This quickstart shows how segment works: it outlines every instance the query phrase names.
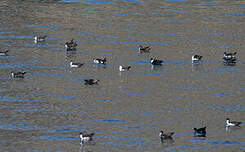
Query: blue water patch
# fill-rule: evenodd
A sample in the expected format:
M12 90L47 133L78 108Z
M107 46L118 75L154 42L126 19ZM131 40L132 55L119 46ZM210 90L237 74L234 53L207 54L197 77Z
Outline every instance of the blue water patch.
M0 36L0 39L33 39L33 37L31 36L12 36L8 35L10 36Z
M235 48L232 46L218 46L215 48L222 48L226 49Z
M240 141L242 142L236 141L215 141L210 140L206 141L206 142L212 145L244 145L245 143L245 142Z
M174 10L168 10L168 12L178 13L182 14L186 13L184 11Z
M99 120L94 120L92 121L104 122L115 123L119 123L119 124L123 123L127 123L127 121L116 119L101 119Z
M33 44L24 44L25 47L41 47L46 48L50 47L50 45L42 43L37 43Z
M33 130L39 130L40 128L36 126L26 123L22 122L14 122L16 123L2 124L0 125L0 129L15 130L30 130L28 131Z
M3 101L9 101L22 102L36 102L41 100L35 99L22 99L14 97L0 96L0 100Z
M80 138L78 137L73 137L59 136L40 136L39 139L44 140L58 141L65 140L77 140Z
M140 0L124 0L122 1L126 2L139 3L144 3L144 1Z
M103 102L114 102L114 100L110 99L99 99L96 101Z
M59 29L59 27L57 26L41 25L29 24L25 26L29 27L33 27L44 28L55 29Z
M229 97L235 96L236 95L230 94L220 93L216 93L216 95L224 96Z
M56 94L52 94L45 92L33 92L33 94L38 95L45 95L51 97L59 98L70 99L74 99L77 97L75 96L62 95Z
M198 5L216 5L220 3L218 2L205 2L197 4Z
M226 14L226 16L230 16L239 17L244 17L245 15L245 13L233 13L229 14Z
M190 90L195 90L199 89L199 87L185 86L177 86L172 88L177 89Z
M92 13L96 13L97 11L95 9L91 8L83 8L85 9L80 9L80 12Z
M65 126L52 126L51 130L50 128L46 131L49 133L60 133L75 132L80 132L82 128L83 129L85 129L80 127L82 126L71 125L67 125Z

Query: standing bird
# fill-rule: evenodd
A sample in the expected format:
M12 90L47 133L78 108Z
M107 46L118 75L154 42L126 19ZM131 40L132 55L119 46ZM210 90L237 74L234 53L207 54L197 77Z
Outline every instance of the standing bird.
M149 46L143 47L145 46L139 45L139 52L142 53L150 53L151 47Z
M83 63L78 63L70 62L70 67L73 68L79 68L85 64Z
M236 126L240 127L240 124L242 124L242 122L230 121L230 119L228 117L226 120L226 126L228 127L232 126Z
M45 36L34 36L34 42L36 43L40 42L44 42L47 36L48 35L43 35Z
M194 136L199 137L206 137L206 127L202 127L204 128L200 128L196 129L198 128L193 128L194 130Z
M27 73L25 72L13 72L12 70L11 74L12 78L24 78L24 75Z
M164 133L163 131L160 131L159 135L161 139L161 141L165 140L169 140L167 139L172 140L172 135L175 133L173 132Z
M159 60L151 58L150 61L152 65L162 65L163 61L161 60Z
M77 43L73 40L75 39L73 39L72 38L70 42L66 42L65 45L66 50L67 48L67 51L75 51L77 46Z
M119 67L119 71L127 71L132 67L130 66L124 66L120 65Z
M102 59L96 58L98 59L93 58L93 62L97 64L106 64L106 60L107 62L106 58Z
M98 84L99 80L93 79L85 79L84 81L86 82L83 84L87 85L91 85Z
M94 133L88 134L86 134L82 132L80 134L80 139L81 143L87 142L88 141L92 141L93 138L92 138L94 135Z
M192 63L199 63L201 60L203 56L197 55L193 55L192 58Z
M0 51L0 56L7 56L9 54L6 54L10 51L8 50L4 50Z

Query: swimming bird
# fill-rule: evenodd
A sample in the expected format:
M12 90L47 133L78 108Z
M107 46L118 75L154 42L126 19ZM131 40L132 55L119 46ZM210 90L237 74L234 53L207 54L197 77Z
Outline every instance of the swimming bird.
M78 63L70 62L70 67L75 68L79 68L85 64L83 63Z
M193 55L192 58L192 63L199 63L201 60L203 56L197 55Z
M75 51L77 46L77 43L73 40L75 39L71 39L71 41L70 42L66 42L65 45L65 46L68 52L69 51Z
M159 60L151 58L150 61L152 65L162 65L163 61L161 60Z
M92 138L94 135L94 133L86 134L82 132L81 131L80 136L81 143L89 141L92 141L93 138Z
M230 119L228 117L226 120L226 125L227 127L232 126L236 126L240 127L240 124L242 124L242 122L230 121Z
M13 72L12 70L11 74L12 78L24 78L24 75L27 73L25 72Z
M223 59L228 59L237 58L235 56L237 53L238 52L230 53L224 52L224 56Z
M93 79L85 79L84 81L86 82L83 84L87 85L91 85L98 84L99 80Z
M132 67L130 66L124 66L120 65L119 67L119 71L127 71Z
M93 62L97 64L106 64L106 60L107 62L106 58L102 59L96 58L98 59L93 58Z
M194 136L199 137L206 137L206 127L202 127L204 128L200 128L196 129L198 128L193 128L194 130Z
M145 46L139 45L139 52L142 53L150 53L151 47L149 46L143 47Z
M172 139L172 135L175 133L173 132L164 133L163 131L160 131L159 135L162 141L163 140Z
M2 50L4 51L0 51L0 56L7 56L9 54L6 54L10 51L8 50Z
M34 36L34 42L36 43L40 42L44 42L47 36L48 35L43 35L45 36Z

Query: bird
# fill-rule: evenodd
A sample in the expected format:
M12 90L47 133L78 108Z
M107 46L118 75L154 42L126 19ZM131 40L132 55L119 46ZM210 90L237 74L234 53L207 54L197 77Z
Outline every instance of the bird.
M150 61L152 65L162 65L163 61L161 60L159 60L151 58Z
M119 71L127 71L132 67L130 66L124 66L120 65L119 67Z
M192 63L199 63L201 60L203 56L197 55L193 55L192 58Z
M77 43L73 40L75 39L73 39L72 38L70 42L66 42L65 45L66 50L67 48L67 51L75 51L77 46Z
M240 127L240 124L242 124L242 122L230 121L230 119L228 117L226 120L226 125L227 127L232 126L236 126Z
M143 47L145 46L139 45L139 52L142 53L150 53L151 47L149 46Z
M237 58L235 56L237 53L238 52L230 53L224 52L224 56L223 59L228 59Z
M93 58L93 62L97 64L106 64L106 60L107 62L106 58L102 59L96 58L98 59Z
M78 63L70 62L70 67L73 68L79 68L85 64L83 63Z
M86 134L82 132L80 132L80 139L81 143L89 141L92 141L93 138L92 138L94 135L94 133Z
M202 127L204 128L200 128L196 129L198 128L193 128L194 130L194 136L199 137L206 137L206 127Z
M9 54L6 54L10 51L8 50L2 50L4 51L0 51L0 56L7 56Z
M165 140L169 139L172 140L172 135L175 133L173 132L164 133L163 131L160 131L159 135L162 141Z
M86 82L83 84L87 85L91 85L98 84L99 80L93 79L85 79L84 81Z
M40 42L44 42L47 36L48 35L43 35L45 36L34 36L34 42L36 43Z
M24 78L24 75L27 73L25 71L21 72L13 72L12 70L11 74L12 78Z

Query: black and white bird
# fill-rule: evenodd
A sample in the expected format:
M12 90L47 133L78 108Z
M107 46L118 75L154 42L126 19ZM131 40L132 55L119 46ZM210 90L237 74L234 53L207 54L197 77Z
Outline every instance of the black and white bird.
M40 42L44 42L46 39L47 35L43 35L45 36L34 36L34 42L36 43Z
M7 56L9 54L6 54L10 51L8 50L4 50L0 51L0 56Z
M197 55L193 55L192 58L192 63L199 63L201 60L203 56Z
M119 67L119 71L126 71L130 70L131 66L124 66L120 65Z
M151 47L149 46L145 46L145 47L141 45L139 45L139 52L142 53L150 53Z
M77 44L74 40L74 38L73 40L72 38L70 42L66 42L65 45L65 47L67 51L75 51L77 46Z
M160 131L159 135L161 139L161 141L169 139L172 140L172 135L175 133L173 132L164 133L163 131Z
M150 61L152 65L162 65L163 61L161 60L151 58Z
M91 85L98 84L99 80L93 79L85 79L84 81L86 82L83 84L87 85Z
M230 121L230 119L228 117L226 120L226 126L228 127L232 126L236 126L240 127L240 124L242 124L242 122Z
M106 60L107 62L106 58L102 59L98 58L93 58L93 62L97 64L106 64Z
M80 139L81 143L88 142L88 141L92 141L93 139L94 133L86 134L82 132L80 134Z
M204 128L200 128L196 129L198 128L193 128L194 132L194 136L199 137L206 137L206 127L202 127Z
M228 59L226 60L231 59L233 59L237 57L235 55L238 53L236 52L230 53L224 52L224 56L223 59Z
M85 64L83 63L78 63L70 62L70 67L73 68L79 68Z
M13 72L12 70L11 74L12 78L24 78L24 75L27 73L25 71L21 72Z

